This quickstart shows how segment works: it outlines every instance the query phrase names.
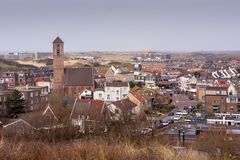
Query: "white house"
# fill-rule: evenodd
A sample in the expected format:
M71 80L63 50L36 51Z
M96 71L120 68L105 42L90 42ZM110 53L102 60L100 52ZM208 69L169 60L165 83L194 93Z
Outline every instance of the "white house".
M118 101L122 99L127 96L130 91L130 88L129 83L125 82L113 81L115 82L109 83L105 83L104 89L97 89L95 90L93 96L94 94L94 99L109 101Z
M238 96L237 91L234 85L233 84L229 84L231 85L228 87L228 90L227 103L238 103Z
M84 91L83 89L83 91L79 93L79 99L92 99L93 95L92 97L92 91L90 90L85 89Z
M192 76L194 77L188 76L183 76L179 78L179 86L182 91L186 91L194 93L196 93L196 87L197 81L196 77Z
M48 93L50 93L52 88L52 83L50 79L51 78L45 77L39 77L35 79L36 86L43 87L48 87Z

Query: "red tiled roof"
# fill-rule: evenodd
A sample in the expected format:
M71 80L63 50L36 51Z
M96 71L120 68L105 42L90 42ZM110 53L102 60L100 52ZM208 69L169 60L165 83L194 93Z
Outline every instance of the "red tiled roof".
M139 93L135 91L131 91L130 93L137 99L141 102L144 102L145 101L144 97L139 94Z
M194 69L189 69L186 71L191 72L206 72L207 70L199 68L192 68Z
M173 83L171 82L165 81L161 81L160 80L159 85L171 85Z
M35 82L50 82L50 78L46 77L37 77L35 80Z
M231 85L226 83L224 84L213 84L214 87L229 87Z

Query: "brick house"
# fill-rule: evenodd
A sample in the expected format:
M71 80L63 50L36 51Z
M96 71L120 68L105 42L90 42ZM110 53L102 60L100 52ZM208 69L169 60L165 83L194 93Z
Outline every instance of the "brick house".
M8 84L8 87L12 87L17 86L18 80L18 76L16 72L12 72L8 71L9 72L3 72L2 74L2 78L4 81L4 82Z
M147 105L147 101L141 94L136 91L132 91L127 95L129 96L127 96L129 100L135 104L136 104L135 110L134 111L136 115L143 115L145 110L147 110L148 106Z
M231 113L238 112L238 98L237 91L234 85L230 84L231 85L219 86L207 86L206 88L204 100L205 100L205 108L207 113L222 113L229 112Z
M3 72L2 74L2 78L1 78L4 82L8 84L8 87L23 86L28 85L26 84L31 85L33 86L34 84L34 79L32 75L32 74L27 71L20 71L16 72L8 71L7 72Z

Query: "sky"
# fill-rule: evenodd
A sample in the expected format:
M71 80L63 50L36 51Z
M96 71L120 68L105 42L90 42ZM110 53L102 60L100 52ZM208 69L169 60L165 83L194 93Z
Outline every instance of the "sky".
M65 51L132 51L147 50L170 51L203 51L240 50L240 0L0 0L0 51L4 52L13 51L52 51L52 42L58 35L65 43Z

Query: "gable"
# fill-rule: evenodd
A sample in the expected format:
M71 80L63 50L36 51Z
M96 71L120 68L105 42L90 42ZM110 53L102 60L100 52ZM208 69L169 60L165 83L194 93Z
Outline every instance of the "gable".
M111 67L110 67L107 72L106 71L105 77L114 76L114 72Z
M56 120L58 120L54 112L50 106L49 104L45 110L44 109L43 115L44 117L48 117L52 118Z
M105 106L105 105L104 101L99 100L81 99L76 99L73 107L72 110L70 117L70 119L76 119L81 118L78 116L84 116L89 118L89 120L98 121L102 120L101 119L102 113Z

